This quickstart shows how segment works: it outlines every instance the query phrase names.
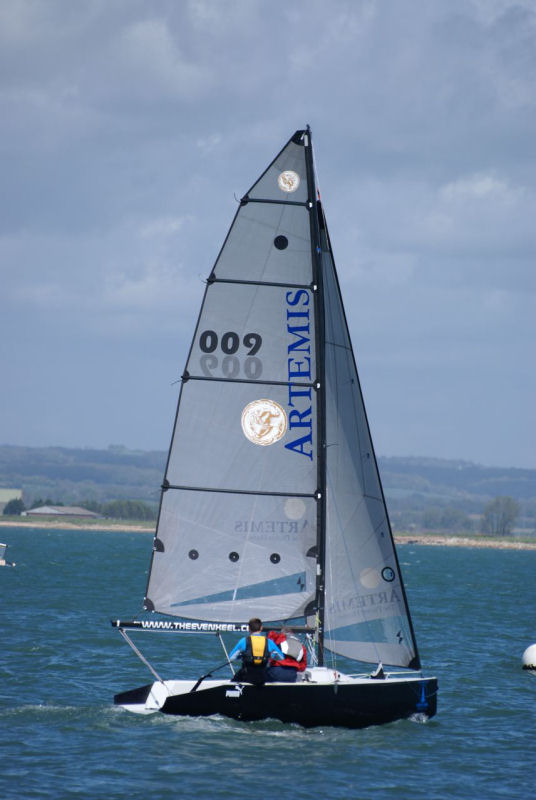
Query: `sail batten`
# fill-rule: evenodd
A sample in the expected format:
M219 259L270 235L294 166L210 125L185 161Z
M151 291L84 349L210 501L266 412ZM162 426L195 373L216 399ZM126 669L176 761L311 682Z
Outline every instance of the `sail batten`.
M288 492L263 492L258 490L252 491L241 489L234 489L230 490L226 489L221 489L204 486L177 485L167 484L164 491L173 490L204 491L209 492L217 492L230 495L237 494L243 494L278 497L287 497L289 496ZM315 498L317 493L293 493L291 497L308 497Z
M307 289L312 290L314 286L302 284L283 282L253 281L221 278L210 282L213 283L221 283L245 285L257 286L261 287L268 286L293 289Z
M281 200L276 199L258 198L253 198L246 196L240 201L242 205L247 205L249 203L260 203L276 205L289 206L299 206L307 208L311 207L309 202L304 202Z
M188 377L184 380L203 381L212 381L224 383L258 383L255 381L246 379L234 378L229 378L213 376L188 375ZM317 387L317 382L310 382L306 383L285 381L268 381L264 380L261 384L268 386L290 386L303 387L313 389Z

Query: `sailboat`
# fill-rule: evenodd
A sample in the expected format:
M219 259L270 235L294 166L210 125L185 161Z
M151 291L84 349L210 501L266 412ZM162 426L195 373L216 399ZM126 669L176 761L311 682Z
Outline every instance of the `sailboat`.
M0 543L0 566L15 566L15 562L11 562L7 560L6 556L8 545L4 543Z
M151 684L116 694L114 704L134 712L198 716L218 714L244 721L272 718L305 726L331 725L355 728L411 717L430 718L436 713L437 680L423 673L371 438L315 170L310 127L296 131L240 201L237 211L208 280L182 380L164 480L142 619L111 621L154 675ZM228 639L246 634L249 617L261 617L266 631L290 626L309 650L308 668L292 683L251 684L211 674L174 679L163 678L133 642L130 634L135 630L219 637L227 659Z

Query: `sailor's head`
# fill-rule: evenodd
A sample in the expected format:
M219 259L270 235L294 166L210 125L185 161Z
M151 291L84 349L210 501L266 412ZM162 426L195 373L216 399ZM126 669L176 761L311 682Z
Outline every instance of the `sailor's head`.
M251 618L248 623L248 626L250 633L258 632L263 629L262 628L262 623L260 619L258 618Z

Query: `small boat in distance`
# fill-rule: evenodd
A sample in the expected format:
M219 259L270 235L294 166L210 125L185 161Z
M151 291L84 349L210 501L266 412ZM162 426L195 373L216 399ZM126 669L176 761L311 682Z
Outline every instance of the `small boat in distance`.
M324 213L317 186L310 129L297 130L243 197L209 278L184 372L164 480L144 606L149 618L111 621L155 677L153 683L115 695L114 703L133 712L196 716L218 714L245 721L272 718L305 726L332 725L356 728L410 717L429 718L436 713L437 679L422 675L420 659L372 443ZM130 638L131 630L219 636L226 658L229 634L245 635L249 617L261 617L267 630L291 627L307 647L309 667L292 683L253 684L211 677L218 667L199 678L163 679Z
M8 545L4 543L0 543L0 567L4 566L8 566L15 567L15 562L11 562L6 559L6 555L8 547Z

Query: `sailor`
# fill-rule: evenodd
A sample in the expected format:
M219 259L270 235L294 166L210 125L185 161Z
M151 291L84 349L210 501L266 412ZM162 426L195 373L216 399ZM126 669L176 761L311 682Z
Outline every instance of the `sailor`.
M285 656L276 644L262 633L262 621L258 618L251 618L248 623L249 635L241 638L229 654L229 659L233 660L242 657L242 667L238 670L233 679L234 681L247 682L260 685L266 681L266 669L269 659L284 660Z
M304 671L307 665L307 660L306 651L301 642L292 632L290 629L283 628L282 632L269 631L268 639L275 642L285 655L284 659L279 661L271 660L266 671L266 680L270 682L296 682L298 672Z

